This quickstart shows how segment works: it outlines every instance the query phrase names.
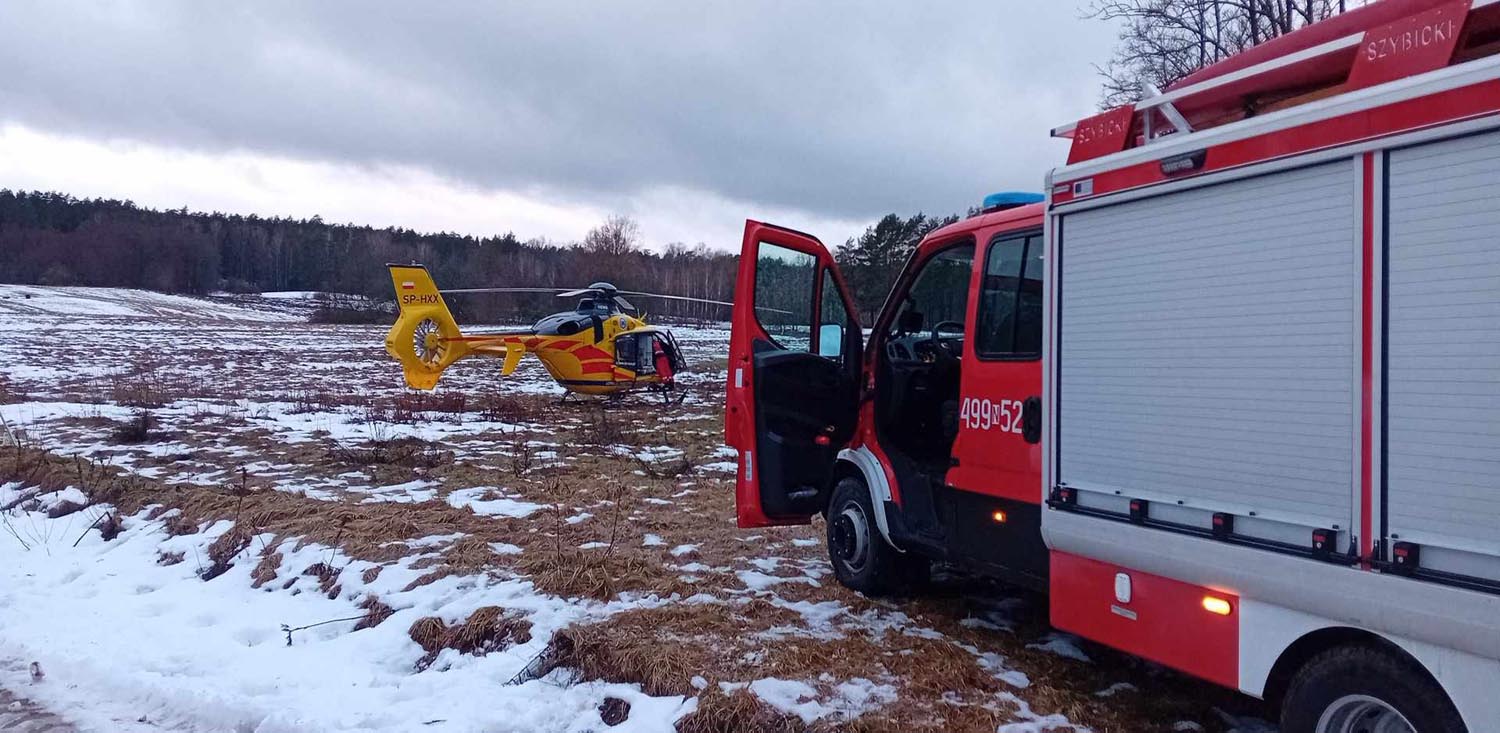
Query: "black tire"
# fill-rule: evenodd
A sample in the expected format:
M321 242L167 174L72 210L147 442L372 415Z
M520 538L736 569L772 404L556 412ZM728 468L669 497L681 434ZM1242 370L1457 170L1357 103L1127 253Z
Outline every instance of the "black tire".
M1415 733L1467 733L1467 729L1447 695L1425 672L1409 660L1373 645L1341 646L1321 653L1311 659L1296 673L1288 687L1281 709L1281 733L1343 733L1370 729L1350 721L1362 711L1369 715L1383 714L1379 706L1400 715ZM1337 726L1342 720L1348 726Z
M827 545L836 578L845 586L863 594L873 596L902 595L912 593L924 586L930 575L930 561L911 552L901 553L888 544L878 530L868 488L859 478L849 477L837 482L825 515L827 530Z

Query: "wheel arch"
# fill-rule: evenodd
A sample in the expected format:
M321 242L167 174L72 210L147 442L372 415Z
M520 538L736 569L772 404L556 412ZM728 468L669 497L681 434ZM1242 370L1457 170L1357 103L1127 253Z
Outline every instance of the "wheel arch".
M888 545L900 552L906 551L892 540L886 509L887 502L891 494L885 473L877 457L867 448L862 446L855 449L844 449L839 452L834 468L832 480L835 485L846 478L858 478L869 491L876 524L881 536Z
M1424 676L1426 680L1448 695L1447 691L1422 661L1396 643L1374 632L1365 629L1343 626L1329 626L1306 633L1284 649L1273 665L1265 684L1263 699L1278 709L1282 704L1290 683L1299 670L1316 656L1328 650L1343 646L1363 645L1380 650L1399 660L1408 667Z

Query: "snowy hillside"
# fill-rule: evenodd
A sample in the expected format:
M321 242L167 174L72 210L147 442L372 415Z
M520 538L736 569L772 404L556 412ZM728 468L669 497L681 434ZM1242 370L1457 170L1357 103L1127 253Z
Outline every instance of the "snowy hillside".
M259 305L246 298L233 303L211 298L199 298L133 289L0 284L0 314L14 316L73 316L99 318L149 318L161 320L217 320L281 322L301 319L291 310L268 302Z

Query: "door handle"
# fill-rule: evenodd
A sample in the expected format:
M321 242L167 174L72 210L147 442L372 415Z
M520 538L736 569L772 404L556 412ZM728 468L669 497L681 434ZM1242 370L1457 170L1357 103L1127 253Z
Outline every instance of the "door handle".
M1042 427L1042 408L1040 396L1030 396L1023 402L1022 425L1022 437L1028 443L1035 444L1040 442Z

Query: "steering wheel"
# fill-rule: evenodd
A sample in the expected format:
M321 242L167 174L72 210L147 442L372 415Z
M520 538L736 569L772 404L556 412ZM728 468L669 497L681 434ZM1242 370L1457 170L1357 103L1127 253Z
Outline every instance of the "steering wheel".
M957 331L956 338L962 338L964 329L964 323L950 320L938 322L932 327L928 341L933 347L933 351L940 355L949 359L958 359L959 355L953 353L945 342L942 334L943 330ZM956 336L949 336L950 340Z

